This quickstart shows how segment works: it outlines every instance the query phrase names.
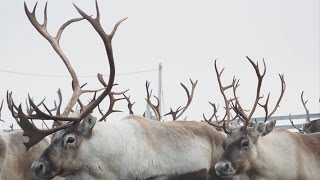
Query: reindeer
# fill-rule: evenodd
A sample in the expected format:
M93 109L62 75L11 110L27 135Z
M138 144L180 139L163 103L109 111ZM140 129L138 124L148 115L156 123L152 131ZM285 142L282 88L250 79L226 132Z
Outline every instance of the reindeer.
M42 139L39 143L32 147L27 151L25 146L23 144L25 138L23 138L23 133L21 130L9 133L2 133L0 136L0 179L5 180L41 180L45 178L38 177L31 171L31 166L34 160L36 160L49 145L49 138ZM62 179L57 177L53 179Z
M26 148L23 144L25 138L23 136L23 131L19 130L13 131L13 126L10 133L0 133L0 180L39 180L44 179L36 176L31 170L31 166L34 160L36 160L49 145L49 140L50 139L46 138L42 140L28 151L26 151ZM2 110L3 104L2 100L0 108L0 114ZM58 177L54 179L62 179ZM2 120L0 115L1 121L5 121Z
M295 127L299 132L303 134L305 133L309 133L320 132L320 119L316 119L311 121L310 118L309 110L307 109L306 104L308 101L309 100L304 101L303 97L304 91L302 91L301 96L301 100L304 108L306 112L306 120L302 125L302 129L299 128L295 125L294 124L291 118L291 114L289 115L289 119L293 127Z
M204 123L179 121L169 122L152 121L141 116L130 115L120 120L107 121L103 123L95 123L104 119L105 115L99 119L91 114L94 110L110 92L114 83L115 73L115 67L111 41L118 27L126 18L119 21L114 27L110 34L106 34L100 24L100 15L98 5L96 0L96 18L92 18L76 6L75 7L82 17L69 20L61 26L55 38L49 35L46 27L47 23L46 6L44 16L44 23L40 25L35 16L36 7L31 13L25 4L25 11L30 21L40 34L46 38L64 62L72 78L73 94L61 115L54 115L41 111L29 96L29 103L34 113L24 113L21 105L17 106L14 102L11 93L7 93L8 106L19 125L24 131L23 135L29 137L29 141L25 143L26 148L30 149L42 139L52 134L51 144L32 165L33 172L38 176L44 178L50 178L58 176L67 177L72 174L74 178L83 179L178 179L186 176L190 177L193 173L200 174L205 173L203 179L215 178L214 165L218 160L223 151L222 143L225 136L214 128ZM99 34L104 44L107 53L110 71L108 83L98 76L99 80L104 87L96 90L84 90L80 84L76 74L59 44L60 37L64 29L70 24L83 19L87 20ZM53 120L58 123L54 128L46 130L40 130L29 121L44 120ZM85 106L80 99L81 94L94 92L94 98ZM77 102L81 105L81 110L70 115L71 111Z
M240 85L237 83L233 83L234 100L231 104L231 108L244 120L244 125L234 129L227 129L226 133L228 134L223 144L224 152L219 161L215 166L216 173L222 177L238 179L252 179L256 180L263 179L311 179L320 179L320 133L316 133L305 135L293 133L285 129L274 129L277 120L269 120L271 116L278 106L285 90L285 83L283 75L279 75L281 82L281 93L274 109L268 114L268 106L269 94L264 105L258 102L261 98L260 93L261 84L266 71L266 67L264 62L264 70L262 74L259 69L258 63L256 64L248 58L249 61L255 69L258 80L257 92L254 104L249 114L245 112L236 96L236 88ZM265 122L254 124L250 127L250 120L258 104L265 109Z

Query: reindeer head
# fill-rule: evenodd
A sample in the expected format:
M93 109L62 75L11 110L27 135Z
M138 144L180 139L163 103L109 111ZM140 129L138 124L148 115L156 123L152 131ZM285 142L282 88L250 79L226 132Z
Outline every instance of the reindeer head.
M102 101L105 97L110 96L110 106L108 110L99 121L101 121L112 112L119 112L112 108L115 101L120 100L114 98L111 89L114 84L115 72L115 68L111 41L118 27L126 18L119 21L114 27L110 34L106 34L100 23L100 15L98 5L96 0L96 5L97 17L93 18L85 13L75 5L75 7L82 17L69 20L60 27L55 37L51 36L47 30L47 3L44 12L44 20L43 25L39 23L35 16L36 5L31 13L25 3L24 5L26 14L31 23L42 36L49 41L52 46L66 66L72 78L72 84L73 94L62 114L52 115L46 107L48 113L42 112L29 96L29 103L32 110L25 114L22 109L21 105L17 106L13 103L12 93L7 93L8 106L17 122L24 132L23 135L29 137L29 141L25 143L27 149L36 144L48 135L53 134L51 144L43 153L40 158L33 163L32 169L36 175L45 178L51 178L57 175L64 176L71 174L80 167L82 162L78 161L82 145L84 141L89 141L92 135L92 130L96 123L97 119L90 114ZM80 84L76 74L67 57L61 48L59 42L63 31L69 24L86 19L93 27L100 36L103 41L107 54L110 70L110 75L107 84L103 79L101 74L97 75L100 82L104 87L96 90L84 90ZM29 120L55 120L55 125L52 129L44 130L39 129ZM95 93L92 99L86 106L80 101L80 96L85 93ZM81 111L69 116L76 103L80 104ZM100 113L102 113L101 109L99 108Z
M251 127L246 128L243 126L233 129L232 128L231 134L228 134L223 144L224 152L219 161L215 166L216 171L217 175L224 177L231 177L234 175L239 174L246 171L250 168L250 163L257 157L257 153L256 146L260 137L266 135L272 131L277 121L273 120L266 123L258 123Z
M71 175L82 167L82 161L78 158L82 155L80 153L82 150L82 142L90 140L92 134L92 130L96 123L97 119L90 114L86 117L78 124L59 131L53 134L50 145L42 154L37 160L33 162L32 167L31 167L33 171L37 176L47 178L51 178L57 175L65 177L63 176Z
M306 102L303 98L304 91L303 90L300 97L301 99L301 101L306 112L306 120L302 125L302 129L298 128L293 122L291 118L291 114L289 115L289 119L293 127L297 129L300 133L304 134L305 133L310 133L319 132L320 130L320 121L319 119L313 120L311 122L310 117L309 111L306 106L306 105L308 101L307 99Z
M264 62L264 70L261 74L258 64L259 63L255 64L251 59L247 57L247 58L253 67L256 73L258 79L257 92L255 100L251 109L248 113L244 109L240 104L239 99L236 94L236 91L239 86L239 81L234 78L232 84L227 86L222 86L221 80L221 76L223 69L219 74L215 61L215 68L219 84L220 90L224 98L225 102L225 108L227 112L227 118L225 123L223 127L225 131L228 135L223 144L224 152L222 156L218 162L215 166L216 174L223 177L231 177L237 174L247 171L250 167L251 162L257 157L257 146L260 137L265 136L271 132L275 126L276 120L268 121L276 110L283 96L285 89L285 84L284 80L283 75L279 75L281 82L281 91L280 96L274 108L269 114L268 109L268 105L270 94L267 96L265 104L259 103L259 100L263 98L260 94L261 87L263 78L266 72L266 67ZM265 119L264 123L258 123L254 124L250 121L252 121L252 117L258 104L265 110ZM230 119L231 113L230 109L232 109L238 117L243 120L243 126L238 127L234 128L229 128ZM234 97L232 98L227 98L225 91L232 88Z

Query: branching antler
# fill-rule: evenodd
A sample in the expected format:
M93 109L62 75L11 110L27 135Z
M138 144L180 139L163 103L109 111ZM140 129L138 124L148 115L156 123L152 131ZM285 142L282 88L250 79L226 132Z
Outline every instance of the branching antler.
M259 101L262 97L260 95L261 87L263 79L266 73L266 65L264 59L263 60L264 70L263 68L263 72L262 75L259 68L259 64L257 61L256 65L249 57L246 57L252 65L254 68L255 69L258 80L257 88L256 92L256 96L255 101L252 108L251 107L251 111L248 117L250 119L251 119L254 113L256 108Z
M281 82L281 91L280 96L274 108L271 112L272 113L268 113L268 105L270 94L268 96L264 105L260 104L259 100L263 98L260 94L262 82L264 77L266 73L266 65L264 59L263 61L264 67L262 72L261 72L259 67L259 63L254 63L248 56L247 58L254 69L256 73L258 80L256 92L256 96L252 107L248 115L246 112L242 107L236 94L237 89L240 85L239 81L234 78L232 84L228 86L222 87L220 78L222 73L224 69L219 73L217 69L216 62L215 60L215 66L216 72L218 79L220 90L224 98L227 114L227 121L230 121L230 113L228 110L229 105L231 104L231 106L236 114L239 118L244 120L244 126L243 130L246 131L246 129L249 124L258 104L265 109L266 117L265 116L265 121L269 119L274 113L279 106L281 100L285 91L286 85L285 86L284 76L279 74L279 75ZM232 86L233 90L234 99L227 100L226 95L225 97L224 91L230 88L231 88ZM234 100L235 102L232 101Z
M204 112L203 115L203 117L206 122L209 122L207 121L211 122L212 122L212 121L215 116L216 122L217 120L217 115L216 114L218 111L216 106L215 103L213 103L209 101L209 103L213 108L213 113L210 118L207 119L205 116Z
M301 129L295 126L291 118L291 114L290 112L289 119L293 127L297 129L300 133L304 134L304 131Z
M121 92L111 92L108 94L109 98L109 107L106 113L103 113L102 110L98 104L98 107L99 111L102 116L99 120L100 121L105 121L108 116L112 113L117 112L121 112L123 111L113 109L116 102L121 100L125 99L125 97L119 98L114 97L116 96L123 95L127 92L129 91L129 89ZM105 87L107 87L108 86L104 80L102 74L98 74L98 78L100 83ZM117 85L118 84L114 84L113 86Z
M268 105L270 94L270 92L268 95L266 99L265 104L260 104L259 102L259 104L265 111L265 118L264 122L265 122L269 119L271 118L271 117L279 106L280 103L284 94L286 87L286 85L284 79L284 75L279 74L279 77L281 81L281 92L277 102L274 108L271 112L271 113L268 114Z
M183 107L179 106L174 112L172 109L173 108L170 108L170 112L164 115L164 116L171 115L173 120L174 121L181 117L182 115L187 109L191 103L193 98L195 88L198 82L198 80L197 79L194 83L190 78L191 86L192 84L191 94L189 91L186 86L182 83L179 84L182 86L186 93L187 97L187 102L185 106Z
M60 46L60 39L63 32L66 27L71 24L75 22L83 20L85 18L75 18L68 21L61 26L58 31L55 37L51 36L48 32L47 27L47 3L46 3L44 11L44 20L43 24L40 24L37 20L35 15L37 4L34 7L32 12L29 11L26 5L26 3L24 3L24 8L27 16L31 23L42 36L49 41L49 42L53 48L60 57L64 63L68 70L72 78L75 85L75 89L74 93L67 106L63 114L65 116L69 115L73 106L74 106L81 93L80 92L80 88L78 78L67 57L64 53Z
M127 100L128 104L129 105L127 105L129 110L129 114L134 114L134 113L132 109L132 108L135 103L134 101L133 104L130 100L130 96L125 96L127 95L123 94L124 98Z
M56 111L56 116L60 116L61 114L62 97L62 94L60 88L57 90L58 98L59 98L58 103L58 105L55 99L54 101L54 105L55 107L49 111ZM54 121L52 125L52 127L53 127L61 125L61 122L58 121Z
M256 73L258 80L257 88L256 93L256 97L253 105L249 114L250 115L247 115L241 106L238 100L239 99L236 99L236 103L234 107L233 108L235 112L241 116L245 121L243 130L245 131L255 111L259 101L264 96L260 96L261 87L263 80L264 77L266 73L266 65L264 60L263 58L263 62L264 68L262 73L260 72L259 63L255 63L248 57L246 57L249 61L254 69Z
M301 96L301 100L304 108L306 112L306 120L307 122L311 122L310 117L309 111L306 106L306 105L308 101L309 100L304 101L303 97L304 91L302 91Z
M54 116L50 114L42 112L35 104L29 96L29 101L30 107L36 112L32 115L23 113L21 105L16 106L13 101L11 92L7 92L7 96L8 106L12 113L13 117L17 117L19 126L24 130L24 136L29 136L29 141L25 144L28 149L40 141L46 136L62 129L64 129L77 124L97 107L100 103L110 92L114 83L115 71L115 67L111 42L114 35L118 27L126 18L125 18L117 22L110 34L106 34L100 23L100 15L98 5L96 0L96 9L97 15L95 19L85 13L75 5L75 7L82 17L69 20L60 27L55 37L52 37L47 30L47 3L44 10L44 20L43 24L40 24L35 17L35 12L37 4L34 7L32 12L29 11L25 3L24 5L25 11L31 23L44 38L51 44L53 48L63 61L69 72L72 78L73 83L73 94L67 105L67 106L62 114ZM98 92L101 90L82 90L79 84L78 78L69 61L59 45L60 38L64 29L69 25L85 18L93 27L100 36L103 41L108 58L110 74L108 82L108 86L102 89L103 90L98 97L93 99L90 103L85 106L78 117L68 117L72 109L80 97L80 95L86 92ZM69 122L48 130L40 130L29 121L29 119L39 119L48 120L65 121Z
M219 124L225 120L218 121L216 113L218 112L218 110L215 104L209 101L209 103L213 108L213 113L211 117L207 119L203 113L203 117L204 121L213 126L218 130L221 131L223 127L224 126L222 126ZM215 117L215 121L212 121L214 117Z
M227 130L231 128L229 126L231 117L230 108L230 102L231 102L235 99L227 99L225 92L227 90L233 87L234 87L237 82L237 81L234 77L231 84L226 86L223 86L221 81L221 77L224 70L224 68L219 72L218 68L217 67L217 60L215 60L215 70L217 77L218 82L220 91L223 97L225 103L226 115L226 121L224 123L224 127L225 133L230 134L231 134L231 132Z
M147 98L145 98L145 99L153 111L156 117L156 120L160 121L162 117L161 116L160 111L159 107L160 109L160 103L158 97L154 96L152 96L156 99L157 103L156 105L151 102L152 92L152 90L149 91L150 82L146 81L145 87L146 87L147 94Z

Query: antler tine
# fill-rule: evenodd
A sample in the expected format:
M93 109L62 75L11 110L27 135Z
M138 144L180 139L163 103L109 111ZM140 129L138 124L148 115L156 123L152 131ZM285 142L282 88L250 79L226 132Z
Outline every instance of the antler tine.
M160 108L159 110L160 106L159 100L156 96L152 96L157 100L157 104L155 105L151 102L152 90L149 91L150 82L146 81L145 87L146 87L147 94L147 98L145 98L145 99L155 114L156 118L156 119L160 121L161 119Z
M3 98L1 103L0 110L0 121L6 122L5 121L1 119L1 115L3 115L1 113L3 106L4 99Z
M111 92L108 94L110 103L109 106L109 107L106 113L103 113L99 105L98 106L100 114L102 114L102 116L99 121L101 121L106 120L107 116L114 112L123 112L119 110L114 110L114 105L117 101L125 99L125 97L121 98L115 98L115 95L124 95L127 91L128 93L129 89L126 90L121 92ZM100 83L105 87L107 87L108 86L106 82L104 81L103 76L102 74L98 73L98 78ZM113 84L116 85L118 84Z
M43 125L45 125L47 129L50 129L44 120L42 120L42 130L43 128L44 130Z
M211 117L210 117L208 120L205 116L203 112L203 117L204 121L211 125L215 127L216 129L221 130L223 127L218 124L221 123L217 121L217 117L216 115L217 111L218 111L216 106L215 103L213 103L209 101L208 101L211 106L213 107L214 111ZM214 122L212 122L212 120L215 116L216 117L216 121Z
M133 104L130 100L130 96L125 96L127 95L123 94L124 98L127 100L128 104L129 105L127 105L129 110L129 114L134 114L134 113L132 109L132 108L135 103L134 101Z
M6 97L8 109L10 110L12 115L15 119L18 118L18 113L14 110L17 110L17 107L14 103L12 97L12 92L7 91Z
M310 122L310 116L309 111L306 106L306 105L308 101L309 100L304 101L303 97L304 91L302 91L301 96L301 100L304 108L306 112L307 118L306 116L306 121L309 122Z
M231 101L232 105L232 107L234 111L238 116L244 120L243 122L244 124L244 130L246 129L250 122L250 120L246 114L244 110L240 105L237 99L235 104L234 105Z
M297 129L300 133L304 134L304 131L301 129L295 126L291 118L291 114L290 112L289 119L293 127Z
M180 105L174 112L172 108L169 109L171 110L167 113L163 115L165 116L170 115L172 116L172 120L175 121L177 120L177 115L183 108L182 109Z
M62 113L60 111L62 103L62 94L60 88L57 90L58 98L59 98L59 102L58 106L55 107L57 107L56 110L56 115L60 116L59 115Z
M217 111L218 111L216 106L215 103L213 103L209 101L209 104L213 107L213 111L214 110L212 115L208 120L205 116L203 112L203 117L205 121L210 121L210 123L215 116L216 118L216 115Z
M235 82L237 83L233 83L233 91L235 103L234 105L232 101L231 100L231 105L234 111L236 112L236 116L238 116L242 118L243 119L245 124L245 128L248 126L246 125L250 123L250 119L247 114L246 114L244 109L242 107L239 101L239 99L236 94L237 87L238 88L240 85L239 81L240 82L239 78L237 81L234 77L234 82Z
M72 108L76 103L81 94L80 91L79 82L76 74L68 59L60 47L59 43L63 30L69 25L75 22L83 20L85 18L75 18L68 21L61 26L58 31L55 37L53 37L48 33L47 28L47 3L46 3L44 11L44 20L43 24L40 24L37 20L35 14L37 3L34 7L33 11L31 13L28 9L26 3L24 3L24 8L27 16L31 23L36 29L44 38L48 40L48 41L56 52L60 57L64 63L68 70L74 82L75 90L75 91L70 100L65 110L62 114L64 116L68 116L72 109Z
M84 108L85 106L82 102L80 98L82 86L83 88L86 84L81 86L80 89L76 84L74 80L73 79L71 83L72 89L75 93L76 88L78 90L76 91L80 93L77 93L79 96L77 99L78 104L80 107L80 113ZM72 109L70 109L71 111L72 113Z
M260 99L261 99L260 93L261 87L263 80L264 77L266 73L266 65L264 60L263 58L264 69L262 75L259 68L259 64L257 61L256 65L247 55L246 57L249 61L255 70L258 80L258 83L256 92L256 96L252 109L251 107L251 111L249 115L248 116L248 117L250 120L253 115Z
M183 107L179 106L176 110L177 111L173 111L171 107L170 109L170 112L164 115L165 116L169 115L170 113L172 116L173 120L176 120L182 116L182 115L187 109L191 103L193 98L195 88L198 82L198 80L197 79L194 83L190 78L190 81L192 86L191 93L189 91L187 87L182 83L179 84L182 86L186 93L187 97L187 102L185 106Z
M265 112L265 118L264 122L265 122L269 119L271 118L271 117L279 106L280 103L284 94L286 87L286 85L284 79L284 75L279 74L279 77L281 81L281 90L280 95L274 108L271 112L271 113L268 114L268 105L270 94L270 93L268 94L265 104L263 105L259 103L260 106L264 108Z
M192 84L191 94L189 91L186 86L182 83L179 84L182 86L186 93L188 100L187 99L187 104L179 110L177 110L177 114L176 119L177 119L182 116L182 115L187 109L191 103L193 98L195 88L198 82L198 81L197 79L194 83L190 78L191 86Z
M34 110L35 114L29 115L30 116L25 115L27 118L32 119L36 119L51 120L68 121L72 121L77 122L78 120L78 118L76 117L71 117L59 116L55 116L48 114L47 114L40 110L38 106L33 102L32 98L28 95L29 102L32 109Z
M3 98L1 104L0 109L0 113L2 111L4 99Z
M225 111L225 113L222 119L221 121L220 119L220 122L224 121L226 119L227 115L227 111ZM225 107L224 108L225 110Z
M62 101L62 94L60 89L60 87L57 91L59 101L58 106L55 99L54 102L55 107L49 111L56 111L56 116L60 116L61 114L61 110L60 112ZM61 125L61 122L55 120L52 125L52 127L55 127ZM46 123L44 122L43 120L43 123ZM47 125L45 124L46 126L47 128Z
M243 130L245 131L255 111L260 99L262 98L260 95L261 87L263 80L264 77L266 73L266 65L264 59L263 60L264 68L262 73L260 72L259 63L254 63L247 55L246 57L247 59L255 70L258 79L258 83L256 93L256 97L253 106L248 116L240 104L238 99L236 96L236 90L239 85L238 83L239 81L235 84L237 85L233 85L233 90L235 101L236 101L235 104L232 104L234 110L239 116L245 120Z
M230 100L228 100L225 94L225 91L230 88L233 87L236 82L236 80L234 77L232 83L230 85L224 86L222 85L221 78L222 74L224 70L224 67L219 73L217 66L217 60L215 60L215 64L214 64L218 82L220 91L223 97L225 103L226 115L227 118L225 126L224 130L225 129L229 129L230 117ZM227 134L227 131L226 132Z
M108 116L112 113L117 112L122 112L121 110L117 110L113 109L115 104L117 101L125 99L124 97L120 98L115 98L115 95L119 95L123 94L128 91L127 90L119 93L110 92L108 96L109 96L109 102L110 100L109 107L106 113L102 113L102 111L100 107L100 105L98 105L100 113L103 115L99 120L99 121L103 121L103 120L105 121Z
M270 92L269 92L265 102L265 104L257 103L264 109L265 113L265 117L264 121L265 123L268 119L268 105L270 96Z
M213 122L208 120L205 118L204 117L204 121L208 123L209 125L213 126L218 130L224 129L222 128L224 127L220 125L216 122Z
M23 135L29 137L29 141L25 143L24 143L27 149L27 150L31 147L39 142L45 137L48 135L60 130L68 127L72 125L72 123L70 123L64 124L56 128L45 130L40 130L33 125L33 124L29 122L28 117L24 114L22 110L21 105L19 105L18 110L17 108L19 118L19 122L18 120L17 122L22 129L24 130Z
M30 106L29 108L28 101L27 99L26 101L27 113L32 116L32 114L34 111ZM40 103L37 104L37 107L41 107L39 106L44 105L44 102L46 98L43 98L42 102L41 100Z
M90 102L89 104L80 115L81 119L83 118L95 108L110 92L112 88L114 82L115 72L115 67L113 53L111 43L114 34L115 34L116 30L121 23L127 18L122 19L116 23L111 34L107 35L101 26L99 18L100 18L100 15L97 0L96 2L96 8L97 16L95 19L88 15L75 5L74 5L77 10L81 16L90 22L90 23L100 36L103 40L109 61L110 73L109 79L107 85L108 83L108 85L102 93L95 100Z
M268 116L268 119L270 119L270 118L274 113L279 106L280 103L284 94L286 87L285 81L284 79L284 75L279 74L279 76L281 83L281 90L280 95L276 104L274 108Z

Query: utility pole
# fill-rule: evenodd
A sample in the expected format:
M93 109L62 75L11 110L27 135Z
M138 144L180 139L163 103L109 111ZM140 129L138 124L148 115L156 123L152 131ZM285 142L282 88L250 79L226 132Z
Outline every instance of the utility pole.
M161 116L162 99L162 65L163 64L159 63L159 69L158 67L159 72L158 77L158 96L157 96L159 100L159 112ZM146 115L145 113L146 118L153 119L155 118L152 116L151 109L150 105L147 102L146 105Z
M159 65L159 69L158 82L158 93L159 105L159 109L160 119L161 121L161 116L162 112L161 114L162 102L162 64L160 61Z
M150 106L147 101L146 104L146 110L145 117L149 119L151 119L151 115Z

